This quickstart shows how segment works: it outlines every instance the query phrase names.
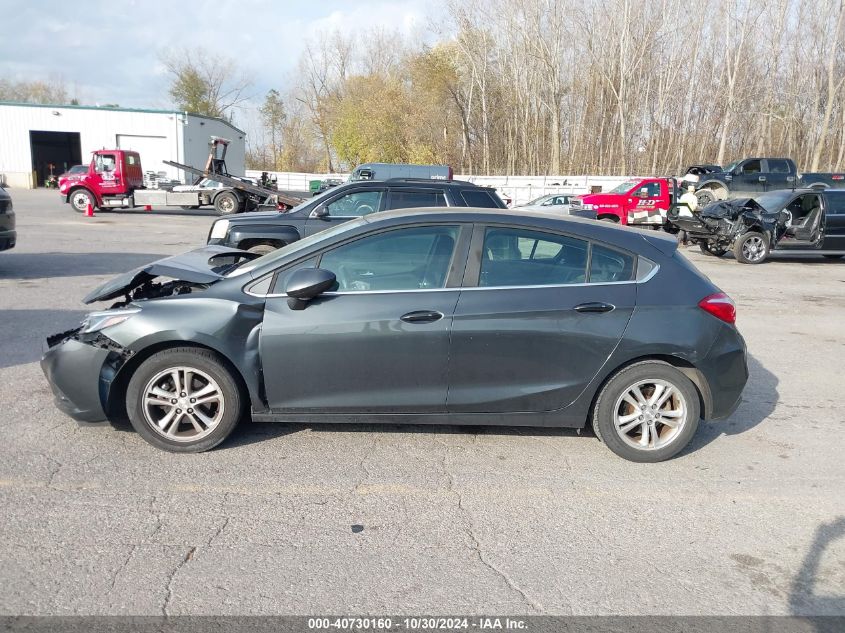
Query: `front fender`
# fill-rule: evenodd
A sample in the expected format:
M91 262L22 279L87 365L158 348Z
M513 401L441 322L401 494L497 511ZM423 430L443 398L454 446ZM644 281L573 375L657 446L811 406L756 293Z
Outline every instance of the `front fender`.
M123 380L146 358L157 351L169 347L197 345L211 349L228 361L237 372L247 390L253 410L260 411L266 409L262 399L260 355L258 343L263 314L263 303L239 303L222 299L197 297L190 299L166 299L145 304L141 313L108 331L109 337L130 352L131 358L118 371L114 381Z

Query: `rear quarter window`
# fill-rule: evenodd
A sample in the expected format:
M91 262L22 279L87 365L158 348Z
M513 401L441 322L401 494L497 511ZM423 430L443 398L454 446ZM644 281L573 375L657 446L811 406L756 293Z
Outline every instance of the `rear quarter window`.
M461 194L468 207L489 208L504 208L504 206L497 198L494 194L486 190L481 189L479 190L462 190Z

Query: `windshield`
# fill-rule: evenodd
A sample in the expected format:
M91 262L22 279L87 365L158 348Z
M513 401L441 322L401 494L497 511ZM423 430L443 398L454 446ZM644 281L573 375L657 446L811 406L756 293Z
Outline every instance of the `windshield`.
M731 172L736 168L740 161L734 161L730 163L722 170L726 173Z
M365 224L367 220L363 218L359 218L338 225L289 244L255 259L244 262L242 266L237 267L226 274L226 278L239 276L304 249L325 239L330 238Z
M621 194L626 193L636 186L640 181L636 180L629 180L624 182L615 188L609 191L609 193Z
M545 195L537 198L525 204L525 206L535 205L539 205L543 202L554 197L555 194L551 194L549 195Z
M765 193L753 199L768 212L773 213L779 211L787 204L794 194L792 191L777 191Z

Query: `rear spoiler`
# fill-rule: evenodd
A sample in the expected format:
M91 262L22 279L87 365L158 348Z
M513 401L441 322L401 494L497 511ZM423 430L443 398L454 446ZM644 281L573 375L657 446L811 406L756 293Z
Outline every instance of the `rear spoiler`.
M641 235L644 240L663 254L671 257L678 248L678 242L676 237L656 231L642 231Z

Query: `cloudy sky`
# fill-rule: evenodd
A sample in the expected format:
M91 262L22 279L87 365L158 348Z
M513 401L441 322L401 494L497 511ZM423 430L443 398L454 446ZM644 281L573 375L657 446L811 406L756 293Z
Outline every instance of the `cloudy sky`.
M352 34L378 25L421 38L440 9L438 0L287 0L191 1L133 0L83 0L79 2L0 0L4 36L0 40L0 77L16 80L61 80L84 104L117 103L126 107L171 108L167 92L168 79L159 58L162 51L203 46L229 56L254 78L253 94L258 101L272 87L283 89L289 85L305 40L321 30L339 29Z

